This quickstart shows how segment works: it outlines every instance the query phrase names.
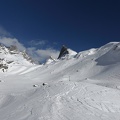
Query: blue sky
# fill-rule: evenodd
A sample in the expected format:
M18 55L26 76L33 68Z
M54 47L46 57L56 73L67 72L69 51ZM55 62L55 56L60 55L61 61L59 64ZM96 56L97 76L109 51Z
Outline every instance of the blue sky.
M26 48L30 50L31 56L33 53L31 52L35 51L41 57L46 58L42 53L46 54L52 53L55 57L58 53L58 52L63 44L74 50L78 52L82 50L99 47L109 42L114 41L120 41L120 0L0 0L0 33L1 37L5 36L4 37L14 39L11 43L15 43L15 39L22 45ZM2 38L1 42L5 41L9 41Z

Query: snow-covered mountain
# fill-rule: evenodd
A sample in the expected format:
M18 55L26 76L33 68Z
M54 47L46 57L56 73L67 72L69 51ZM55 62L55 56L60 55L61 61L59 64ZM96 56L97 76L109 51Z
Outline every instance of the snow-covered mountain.
M17 64L15 61L15 64L11 63L13 67L9 67L6 72L1 72L0 75L0 120L120 120L120 59L120 42L111 42L99 48L93 49L88 50L77 53L74 51L64 46L63 46L61 50L57 60L50 57L45 64L39 65L34 65L29 62L25 59L23 59L23 54L21 53L12 54L8 52L8 48L6 48L7 54L1 52L1 59L6 59L10 61L18 59L24 63ZM14 57L7 57L14 55Z
M29 65L34 64L33 60L31 59L25 51L21 52L18 50L16 46L13 46L7 47L1 44L0 47L0 67L1 71L5 72L6 71L11 67L13 67L15 65L19 65L20 66L25 65Z
M63 45L61 49L60 53L58 57L58 59L65 59L66 58L67 59L72 57L78 53L70 49Z

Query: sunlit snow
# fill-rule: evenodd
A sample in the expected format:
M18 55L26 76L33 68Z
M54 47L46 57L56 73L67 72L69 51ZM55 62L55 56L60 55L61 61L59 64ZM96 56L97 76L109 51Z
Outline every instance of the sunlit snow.
M2 54L2 58L6 57L6 59L14 60L14 62L9 64L7 70L5 71L0 70L0 120L120 120L120 43L113 42L101 47L102 48L87 50L79 53L73 52L69 49L71 54L63 58L65 59L50 60L46 64L38 65L34 65L30 63L26 60L19 54L13 55L0 53Z

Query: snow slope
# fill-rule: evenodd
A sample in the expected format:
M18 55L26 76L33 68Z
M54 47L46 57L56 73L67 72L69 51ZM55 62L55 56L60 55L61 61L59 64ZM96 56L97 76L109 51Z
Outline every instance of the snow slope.
M25 51L22 52L18 51L16 46L13 46L7 47L3 45L0 45L0 72L4 72L8 70L14 69L15 70L17 64L17 66L21 66L26 65L26 66L33 65L34 63L30 57L29 57ZM16 68L19 69L19 67Z
M105 45L97 49L91 49L78 53L74 54L70 54L74 52L69 52L63 59L59 59L47 62L47 64L39 65L24 64L20 65L16 64L8 69L7 72L1 72L0 75L0 120L120 120L120 61L120 43L114 42Z

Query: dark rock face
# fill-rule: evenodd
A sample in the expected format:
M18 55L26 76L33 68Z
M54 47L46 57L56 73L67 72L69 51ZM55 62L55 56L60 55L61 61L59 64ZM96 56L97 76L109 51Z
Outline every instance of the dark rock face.
M59 55L58 58L59 59L63 57L67 54L69 54L69 53L66 46L63 45L62 47Z

